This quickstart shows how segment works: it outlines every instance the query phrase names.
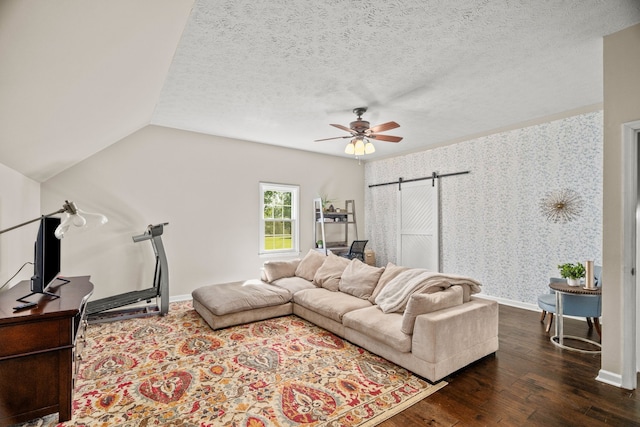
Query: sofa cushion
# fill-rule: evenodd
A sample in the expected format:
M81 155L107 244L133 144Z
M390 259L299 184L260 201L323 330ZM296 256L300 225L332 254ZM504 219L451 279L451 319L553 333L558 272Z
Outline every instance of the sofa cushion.
M205 286L195 289L192 293L192 297L205 307L213 314L218 316L288 303L291 299L291 293L287 290L278 286L262 282L258 280L250 280L248 281Z
M306 289L312 289L317 288L312 282L297 276L287 277L279 279L273 282L273 284L288 290L293 294L301 290Z
M292 300L297 304L337 322L342 323L342 318L344 314L354 310L371 306L370 302L350 295L339 292L335 292L322 288L316 288L299 291L295 293Z
M374 290L368 300L373 304L375 303L375 299L382 289L394 278L404 271L408 270L409 267L395 265L394 263L388 262L382 273Z
M339 283L339 291L364 299L368 299L376 287L379 279L385 268L380 268L367 265L358 259L352 259L349 263L343 273Z
M457 285L462 288L463 292L463 302L465 303L470 301L471 299L471 295L476 292L474 292L470 285L462 283L464 284L462 284Z
M312 249L310 249L303 259L299 263L295 271L295 275L302 278L312 282L317 271L324 262L326 257L322 254Z
M266 281L270 283L281 278L291 277L295 276L296 269L300 262L300 259L294 259L296 260L282 261L266 261L263 265L265 276Z
M338 256L330 252L328 256L324 257L324 262L317 270L314 276L313 281L316 286L325 288L332 291L338 291L340 280L344 270L349 265L350 261L349 259Z
M463 304L463 290L461 286L453 286L449 288L435 293L416 293L412 295L409 301L402 317L402 322L401 331L407 334L413 334L415 319L418 315L429 313L454 306Z
M347 313L343 316L343 325L347 328L355 330L369 337L373 340L380 342L403 353L411 352L412 340L411 336L401 332L402 314L398 313L384 313L376 306L372 306Z

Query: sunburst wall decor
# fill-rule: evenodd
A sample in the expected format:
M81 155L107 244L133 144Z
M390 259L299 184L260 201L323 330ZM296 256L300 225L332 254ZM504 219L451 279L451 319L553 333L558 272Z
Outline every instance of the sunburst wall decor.
M540 209L542 213L548 221L556 223L567 223L577 218L581 213L583 204L581 196L575 191L571 189L563 189L547 193L540 202Z

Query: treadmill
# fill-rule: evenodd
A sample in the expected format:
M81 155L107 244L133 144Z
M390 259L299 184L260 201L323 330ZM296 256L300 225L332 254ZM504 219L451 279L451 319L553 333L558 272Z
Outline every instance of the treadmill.
M161 238L164 227L167 223L153 225L149 225L143 234L131 237L135 243L150 240L155 254L156 259L153 286L146 289L128 292L93 301L89 301L86 309L88 323L98 323L136 317L142 317L154 315L167 315L169 306L169 288L167 259ZM138 307L120 310L114 309L138 303L145 301L149 305L154 298L158 302L159 297L159 305Z

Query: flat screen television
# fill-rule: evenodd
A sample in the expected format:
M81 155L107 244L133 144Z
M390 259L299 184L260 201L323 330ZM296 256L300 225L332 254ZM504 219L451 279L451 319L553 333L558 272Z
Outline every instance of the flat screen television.
M54 233L61 222L60 218L44 217L41 220L35 244L34 255L34 273L31 279L31 292L34 294L39 293L57 297L56 295L46 292L47 288L56 280L60 271L61 243Z

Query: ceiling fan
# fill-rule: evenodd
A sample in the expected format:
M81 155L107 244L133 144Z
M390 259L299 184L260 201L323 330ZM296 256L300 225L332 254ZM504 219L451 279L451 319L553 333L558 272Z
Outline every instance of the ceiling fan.
M403 138L398 136L382 135L378 132L384 132L393 129L398 128L400 125L393 121L370 127L370 123L360 117L367 111L367 107L359 107L352 110L357 116L357 120L350 123L349 128L345 126L337 124L330 125L350 133L350 135L345 136L328 138L315 140L316 142L337 139L352 138L345 148L345 153L350 154L354 154L358 156L375 152L375 148L369 139L373 139L395 143L400 142Z

